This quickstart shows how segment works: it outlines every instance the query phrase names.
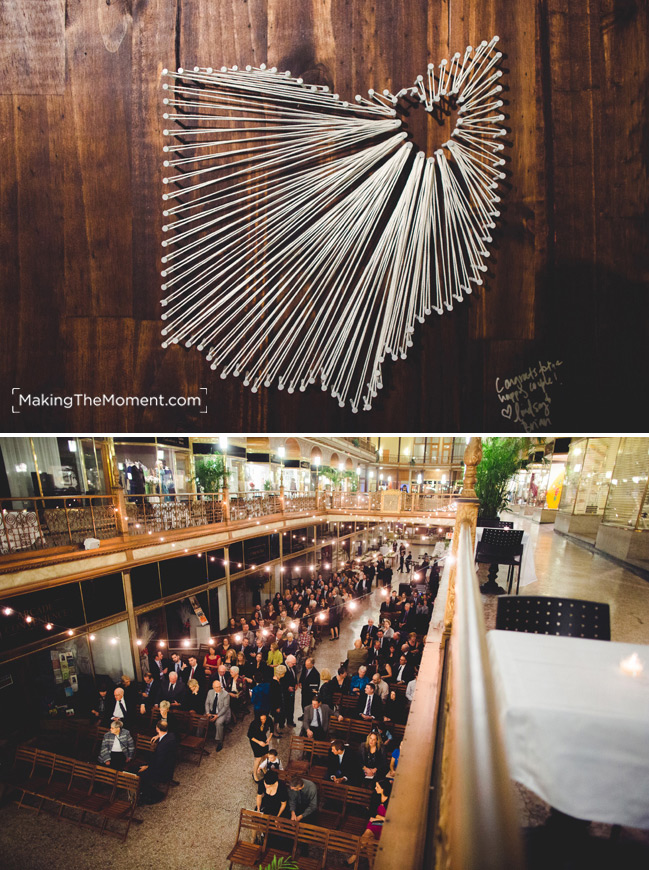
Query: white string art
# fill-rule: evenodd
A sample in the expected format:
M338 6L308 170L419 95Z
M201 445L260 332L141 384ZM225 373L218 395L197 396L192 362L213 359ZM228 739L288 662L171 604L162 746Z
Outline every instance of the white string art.
M179 342L203 352L222 378L240 375L253 392L274 384L290 393L316 383L353 411L368 410L382 385L382 366L387 356L405 359L416 327L433 311L441 315L482 283L499 204L498 182L503 179L501 73L497 36L428 68L412 86L395 94L373 90L349 103L323 85L315 85L265 66L163 71L165 92L167 152L163 270L163 347ZM450 139L429 157L414 148L395 109L401 99L421 103L430 114L457 108L457 122Z

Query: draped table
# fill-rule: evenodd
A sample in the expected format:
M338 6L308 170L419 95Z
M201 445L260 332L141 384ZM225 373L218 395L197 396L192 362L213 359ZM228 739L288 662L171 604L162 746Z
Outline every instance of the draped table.
M494 630L488 633L488 646L495 682L497 701L511 776L561 812L582 819L649 829L649 646L626 644L586 639ZM645 666L643 672L635 677L621 671L620 661L636 651Z

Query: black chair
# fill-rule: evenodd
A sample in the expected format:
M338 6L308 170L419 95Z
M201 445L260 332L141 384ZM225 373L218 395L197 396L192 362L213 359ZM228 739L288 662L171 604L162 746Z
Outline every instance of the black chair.
M503 564L508 565L507 594L511 592L515 568L518 567L516 590L517 595L519 588L523 549L522 539L523 531L505 528L484 527L482 537L478 544L475 559L476 563L485 563L490 565L489 578L489 584L495 585L495 581L498 571L498 565Z
M541 596L502 596L498 599L496 623L496 629L602 640L610 641L610 613L609 604L581 600Z

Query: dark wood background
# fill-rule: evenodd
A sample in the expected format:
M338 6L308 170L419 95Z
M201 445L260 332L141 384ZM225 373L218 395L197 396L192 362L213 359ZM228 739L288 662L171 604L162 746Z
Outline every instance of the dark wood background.
M281 0L0 0L0 210L0 355L2 431L380 431L507 431L520 427L502 417L494 380L520 373L540 359L562 360L561 382L551 387L553 431L631 431L646 428L647 246L649 132L648 3L635 0ZM448 315L428 321L414 336L415 345L407 361L385 364L384 388L370 412L354 415L315 387L301 395L263 389L255 396L236 379L221 380L197 351L159 346L162 143L160 72L163 67L267 62L297 74L316 74L347 98L372 86L396 89L413 81L426 64L498 33L508 87L509 175L493 267L486 286ZM208 414L192 409L30 408L11 414L11 387L38 394L193 395L206 386Z

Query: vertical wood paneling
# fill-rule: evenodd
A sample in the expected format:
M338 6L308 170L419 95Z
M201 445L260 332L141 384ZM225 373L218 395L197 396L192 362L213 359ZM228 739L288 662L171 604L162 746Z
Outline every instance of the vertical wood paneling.
M554 424L564 429L601 425L602 407L615 414L615 424L631 431L640 419L638 403L625 404L622 375L630 370L644 386L647 325L647 155L649 151L649 87L647 83L649 8L639 0L482 0L374 0L303 0L110 0L68 0L64 45L58 24L45 34L31 12L26 25L48 41L39 53L26 37L23 47L35 66L14 65L8 79L7 48L0 55L0 81L10 82L12 96L0 98L0 302L12 325L0 343L2 428L7 431L63 429L213 431L216 426L247 431L340 431L433 430L508 429L495 393L495 377L515 374L545 355L564 360L564 385L556 397ZM198 352L159 346L162 141L160 72L163 67L267 62L329 84L348 100L372 87L400 89L433 61L498 33L507 71L508 176L492 268L485 284L448 316L432 317L416 333L408 360L386 364L385 387L371 412L353 415L317 388L291 395L271 389L252 394L236 379L221 380ZM200 386L208 387L208 415L193 409L79 409L77 413L33 409L11 419L10 388L14 385L50 393L196 394ZM411 113L408 123L417 144L433 151L448 133ZM53 80L63 96L42 96ZM17 96L38 87L42 95Z
M65 42L64 35L65 13L65 0L0 0L0 94L63 94L65 79Z

